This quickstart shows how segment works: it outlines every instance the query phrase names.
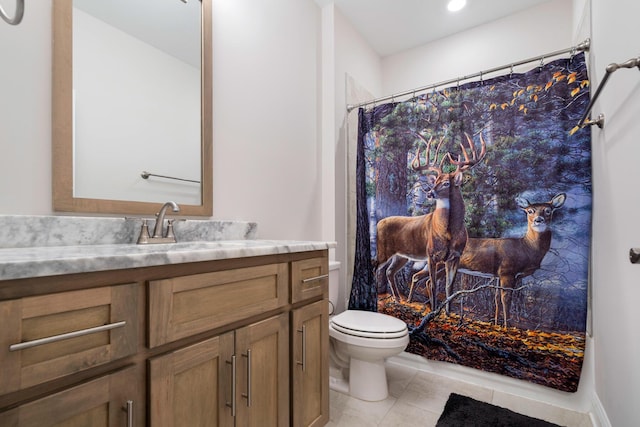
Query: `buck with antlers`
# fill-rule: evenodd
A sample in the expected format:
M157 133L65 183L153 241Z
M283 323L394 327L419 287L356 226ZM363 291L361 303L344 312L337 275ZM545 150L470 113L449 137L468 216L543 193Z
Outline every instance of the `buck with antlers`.
M467 241L467 232L464 224L465 208L460 188L463 180L463 173L482 160L486 152L486 144L480 134L481 151L478 155L475 145L470 137L466 135L469 152L461 142L460 145L464 159L453 160L450 153L445 154L438 165L439 151L445 138L440 140L436 147L435 154L431 158L432 138L426 143L425 162L421 161L419 147L412 163L412 168L416 171L424 171L436 173L428 177L430 189L427 196L436 200L436 204L434 212L419 216L392 216L380 220L377 225L377 280L379 284L388 282L392 296L397 302L400 298L395 275L409 260L427 262L429 271L422 270L413 276L412 284L424 275L431 274L431 285L427 288L432 309L436 307L436 288L435 273L437 265L444 264L446 273L445 288L448 296L458 267L459 259ZM446 159L457 168L451 173L444 173L442 167Z
M460 259L459 268L490 274L499 277L500 296L504 327L506 327L510 311L512 292L518 279L531 275L537 270L550 247L552 235L551 226L553 212L563 206L566 199L566 193L559 193L548 202L542 203L531 203L523 198L516 198L517 205L526 213L528 225L526 234L520 238L469 238ZM498 324L500 307L496 296L495 324Z

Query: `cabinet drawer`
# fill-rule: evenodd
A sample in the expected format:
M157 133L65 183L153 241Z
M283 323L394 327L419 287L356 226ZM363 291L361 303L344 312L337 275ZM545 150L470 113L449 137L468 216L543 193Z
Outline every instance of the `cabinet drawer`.
M288 293L288 264L281 263L171 278L149 282L149 348L154 347L257 315L286 305Z
M130 425L126 423L128 415L132 417L137 421L145 421L141 413L144 409L141 396L134 386L136 375L134 368L129 368L90 381L36 400L5 412L0 413L0 425L5 426L99 426L112 427ZM138 409L138 414L131 413L134 409Z
M73 373L91 368L135 353L137 344L137 284L121 285L44 295L0 302L0 318L4 321L0 333L0 395L39 384Z
M327 295L328 289L328 259L323 257L321 258L315 258L292 262L291 267L291 302L294 303L322 295Z

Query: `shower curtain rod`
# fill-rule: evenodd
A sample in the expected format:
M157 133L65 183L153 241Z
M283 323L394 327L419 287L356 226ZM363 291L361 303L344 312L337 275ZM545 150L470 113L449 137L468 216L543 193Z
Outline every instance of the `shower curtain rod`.
M511 69L513 72L513 67L533 62L540 61L543 63L546 58L552 57L568 53L574 54L578 52L588 51L590 46L590 39L588 38L576 46L552 52L542 55L501 66L456 78L443 81L437 83L422 87L378 98L368 101L353 105L347 105L347 111L348 113L357 108L384 101L391 100L395 98L409 95L443 86L478 77L482 78L484 75L489 74L506 69Z

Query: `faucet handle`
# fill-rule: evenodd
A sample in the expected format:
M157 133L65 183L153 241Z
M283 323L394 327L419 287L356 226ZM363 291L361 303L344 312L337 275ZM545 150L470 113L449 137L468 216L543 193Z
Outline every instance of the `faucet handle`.
M172 239L175 241L176 241L176 237L175 237L173 225L174 221L174 219L168 219L167 222L167 230L165 238Z
M183 222L187 220L184 218L172 218L167 220L167 227L166 238L173 239L174 242L177 242L177 239L175 235L174 228L174 223L177 222Z
M150 237L148 227L147 219L142 219L142 223L139 238L138 236L137 244L145 244L149 242Z

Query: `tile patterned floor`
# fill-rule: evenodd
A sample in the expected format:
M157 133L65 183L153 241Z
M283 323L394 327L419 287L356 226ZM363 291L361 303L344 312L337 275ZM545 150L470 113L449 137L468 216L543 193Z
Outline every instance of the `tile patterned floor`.
M485 388L396 364L387 364L387 374L389 385L389 396L386 400L378 402L364 402L341 393L331 390L330 395L330 421L326 427L421 426L430 427L435 426L450 393L454 392L510 409L517 412L568 427L593 427L588 414L577 413L553 406Z

